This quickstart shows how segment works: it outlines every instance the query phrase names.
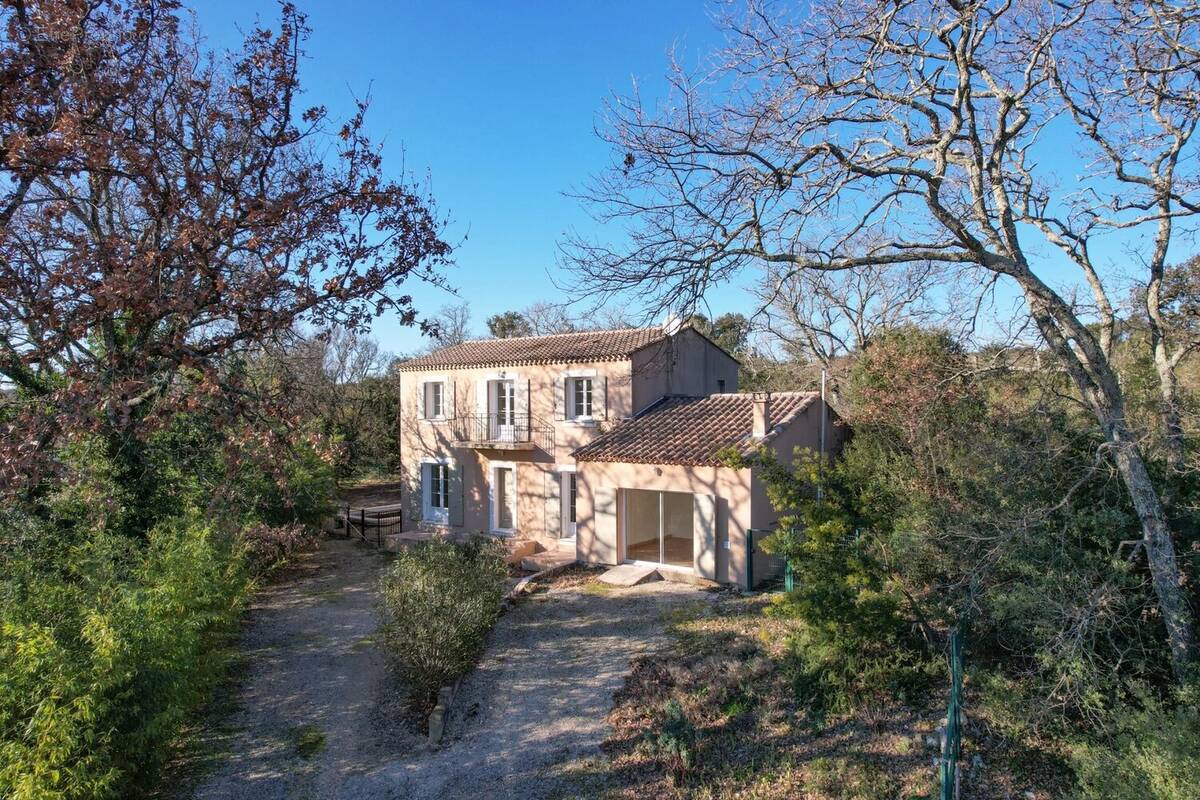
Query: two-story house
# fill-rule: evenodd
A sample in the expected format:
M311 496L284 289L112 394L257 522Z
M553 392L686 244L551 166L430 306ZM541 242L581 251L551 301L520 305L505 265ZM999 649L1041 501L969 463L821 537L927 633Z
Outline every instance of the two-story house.
M777 442L788 445L816 445L819 421L812 394L784 393L771 399L737 393L738 361L689 325L675 325L469 341L399 364L402 417L400 431L405 530L447 534L480 532L535 541L593 563L643 562L723 582L745 582L746 570L739 550L745 527L765 523L772 512L753 471L722 468L713 455L720 446Z
M686 324L668 334L662 326L469 341L399 364L402 417L399 435L407 496L405 528L455 532L488 532L534 539L549 547L575 534L577 486L573 451L668 394L699 395L737 390L738 361Z

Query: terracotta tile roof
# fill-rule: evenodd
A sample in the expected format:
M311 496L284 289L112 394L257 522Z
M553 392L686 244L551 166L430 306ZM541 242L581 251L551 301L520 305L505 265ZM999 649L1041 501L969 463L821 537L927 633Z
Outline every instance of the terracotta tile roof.
M697 465L720 465L714 454L727 446L737 446L745 454L764 441L769 441L820 397L816 392L777 392L770 395L769 410L772 426L765 439L752 439L752 395L748 393L710 395L706 397L667 396L632 419L621 424L573 452L576 460L633 463Z
M641 348L666 338L661 327L645 327L499 339L473 340L439 349L427 355L401 362L396 368L401 371L414 371L438 368L475 367L614 360L625 358Z

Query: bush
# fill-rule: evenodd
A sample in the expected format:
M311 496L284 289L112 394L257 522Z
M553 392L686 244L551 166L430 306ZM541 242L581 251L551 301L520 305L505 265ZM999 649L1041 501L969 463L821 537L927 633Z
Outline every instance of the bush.
M414 705L422 712L431 708L439 689L468 670L479 656L487 634L498 615L508 576L502 549L495 541L480 540L466 545L437 539L420 543L400 553L382 580L381 591L385 622L383 629L385 646L409 688Z
M1108 735L1077 744L1072 750L1071 759L1078 781L1078 796L1083 800L1195 800L1200 796L1200 710L1196 690L1182 692L1173 708L1153 699L1143 697L1136 708L1125 708L1116 712Z
M153 779L166 747L190 712L205 698L224 668L223 647L234 630L249 589L237 543L195 514L159 524L142 544L122 535L97 533L47 558L45 549L36 560L18 546L7 550L0 590L0 796L18 798L102 798L126 796ZM49 529L39 535L4 534L8 544L48 538ZM38 524L10 516L0 523L6 526Z
M654 730L646 731L644 740L652 755L659 759L670 772L675 785L680 785L696 764L698 734L695 727L686 714L682 705L677 699L671 699L665 705L662 716Z
M240 536L244 544L249 567L254 574L267 572L286 560L299 550L313 543L317 539L312 529L299 524L281 525L272 526L265 523L254 523L247 526L241 531Z

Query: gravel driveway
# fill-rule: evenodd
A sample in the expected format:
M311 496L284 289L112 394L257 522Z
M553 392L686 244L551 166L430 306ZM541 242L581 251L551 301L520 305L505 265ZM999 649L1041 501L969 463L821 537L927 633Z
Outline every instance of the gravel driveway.
M216 766L187 796L195 798L315 798L403 798L407 800L561 797L571 782L567 769L597 755L607 728L605 716L633 658L666 645L665 613L686 604L708 603L710 595L684 584L658 583L606 593L563 587L534 594L500 617L480 665L462 680L440 749L430 749L405 714L400 690L370 636L377 626L375 583L387 562L378 554L352 542L331 539L289 580L263 593L254 607L243 645L250 662L235 710L219 726L226 732L210 757Z
M209 722L205 774L193 788L180 787L182 797L213 799L279 800L337 797L340 785L348 776L374 768L380 762L409 752L421 742L403 715L403 700L372 637L378 626L376 585L389 560L374 548L353 540L327 539L316 552L302 555L288 573L259 593L252 606L239 651L245 670L231 712Z

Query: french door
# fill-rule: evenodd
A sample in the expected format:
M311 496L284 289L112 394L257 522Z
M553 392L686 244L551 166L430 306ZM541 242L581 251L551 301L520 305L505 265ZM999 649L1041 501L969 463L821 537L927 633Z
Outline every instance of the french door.
M490 438L497 441L515 441L516 416L515 405L515 385L513 380L499 380L491 382L491 390L489 394L490 412L489 416L491 429Z
M493 464L491 470L491 526L493 531L508 534L516 529L516 467L511 464Z

